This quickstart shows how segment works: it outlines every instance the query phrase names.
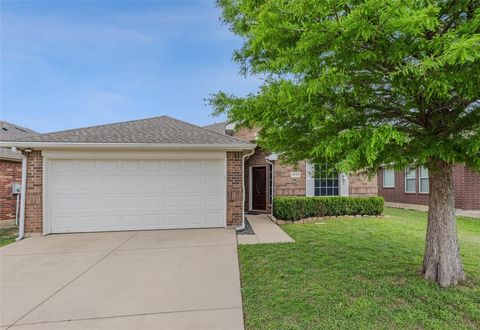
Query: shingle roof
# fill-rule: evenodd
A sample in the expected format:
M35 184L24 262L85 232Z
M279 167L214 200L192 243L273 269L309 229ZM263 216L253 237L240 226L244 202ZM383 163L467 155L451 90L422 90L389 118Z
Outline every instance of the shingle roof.
M36 135L24 138L15 139L14 142L56 142L79 143L136 143L175 144L197 144L195 145L208 144L218 145L227 144L244 144L248 148L250 144L242 140L203 128L166 116L161 116L152 118L123 122L97 126L56 132Z
M4 141L23 137L28 136L39 133L24 127L3 121L0 121L0 141ZM22 160L22 157L17 154L12 152L9 148L0 148L0 159Z
M226 122L221 122L217 123L205 126L203 128L219 133L224 134L226 134Z

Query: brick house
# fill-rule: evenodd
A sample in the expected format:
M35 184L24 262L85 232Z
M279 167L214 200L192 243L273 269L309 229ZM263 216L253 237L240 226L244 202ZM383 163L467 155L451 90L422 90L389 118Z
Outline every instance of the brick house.
M418 168L410 168L402 171L385 168L378 169L378 195L383 197L386 202L396 203L411 204L428 205L429 199L429 183L428 170L423 167ZM453 170L454 190L456 208L466 210L480 210L480 174L474 172L464 165L456 165Z
M27 170L24 179L26 190L24 202L25 208L24 217L20 217L19 236L36 234L137 230L193 228L230 227L238 228L244 226L243 207L243 158L256 147L252 143L230 136L218 133L166 116L144 119L36 135L0 142L1 147L14 147L24 154Z
M155 229L228 227L243 228L245 210L270 212L272 197L278 195L301 196L361 196L376 195L376 181L349 174L330 172L325 164L314 165L304 161L294 167L281 164L275 155L260 149L254 144L255 132L244 130L234 132L228 129L224 123L200 127L166 116L36 135L1 142L0 146L17 148L24 154L27 170L24 179L26 189L24 218L20 217L20 235L80 232Z
M285 165L281 163L276 155L256 147L254 153L247 157L244 165L245 209L249 211L271 212L273 196L343 196L364 197L377 195L377 181L375 177L370 179L361 175L338 173L329 169L327 164L319 164L315 165L305 161L299 162L297 166ZM204 127L217 132L233 136L246 141L255 142L258 130L251 130L247 129L233 130L231 126L223 122Z
M21 183L21 165L22 157L6 148L0 148L0 226L10 225L15 222L17 205L17 194L12 193L12 185ZM0 121L0 141L8 140L16 138L28 136L37 133L29 129L3 121Z

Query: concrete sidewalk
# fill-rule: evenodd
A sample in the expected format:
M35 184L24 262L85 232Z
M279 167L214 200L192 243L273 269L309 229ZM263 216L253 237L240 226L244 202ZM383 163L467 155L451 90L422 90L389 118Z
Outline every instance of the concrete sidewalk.
M0 249L0 329L204 329L243 329L243 316L236 239L234 230L216 229L196 229L192 230L175 230L51 235L43 237L31 237Z
M237 235L237 240L240 245L248 244L271 243L289 243L295 241L289 236L277 225L273 222L264 214L258 215L247 215L247 218L252 228L256 235Z
M428 206L426 205L411 204L397 203L389 202L385 202L385 206L387 207L396 208L400 208L414 210L428 212ZM462 216L476 218L480 218L480 210L466 210L456 209L455 213L456 213L457 216Z

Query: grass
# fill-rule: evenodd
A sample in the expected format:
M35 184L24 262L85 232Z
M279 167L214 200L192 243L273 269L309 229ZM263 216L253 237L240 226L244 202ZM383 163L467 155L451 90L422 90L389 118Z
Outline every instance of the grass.
M426 213L422 212L396 209L385 209L385 218L338 218L322 221L326 224L284 225L283 229L297 242L290 244L239 245L239 253L246 329L329 329L333 328L352 329L480 329L480 220L461 217L457 221L463 262L469 278L468 282L455 288L441 289L435 283L424 280L418 272L422 262L426 229Z
M8 227L0 227L0 247L7 245L14 242L16 237L17 237L18 230L17 226L10 226Z

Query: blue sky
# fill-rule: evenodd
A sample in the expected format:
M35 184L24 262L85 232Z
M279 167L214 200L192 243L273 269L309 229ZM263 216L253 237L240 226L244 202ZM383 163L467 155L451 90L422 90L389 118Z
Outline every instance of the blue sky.
M222 120L210 116L211 109L205 103L204 99L211 93L222 90L240 95L255 91L260 83L259 79L242 77L239 73L239 65L232 61L232 52L241 46L242 41L231 33L220 21L220 9L215 8L214 1L43 1L1 1L0 54L0 119L45 132L155 116L165 114L200 125L204 125Z

